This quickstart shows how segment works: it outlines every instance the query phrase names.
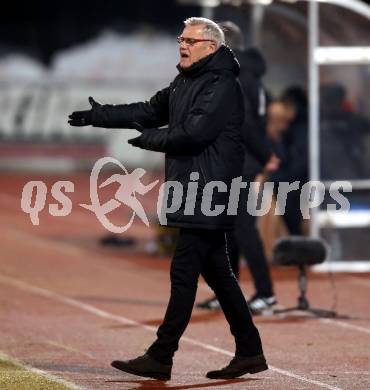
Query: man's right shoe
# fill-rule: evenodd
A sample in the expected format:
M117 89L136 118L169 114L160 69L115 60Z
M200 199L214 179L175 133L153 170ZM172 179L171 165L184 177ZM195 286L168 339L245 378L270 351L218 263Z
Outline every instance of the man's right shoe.
M116 361L111 362L111 366L122 371L135 375L143 377L147 377L155 379L160 380L166 381L171 379L171 375L172 365L167 365L159 362L147 354L145 354L135 359L124 361L114 360Z
M260 372L268 369L267 363L263 354L255 356L249 357L235 356L227 366L219 370L209 371L205 376L211 379L231 379L236 378L248 373L252 374Z

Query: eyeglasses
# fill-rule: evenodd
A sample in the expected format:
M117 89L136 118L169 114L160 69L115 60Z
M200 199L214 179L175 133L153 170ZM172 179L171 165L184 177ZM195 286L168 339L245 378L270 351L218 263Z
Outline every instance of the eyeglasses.
M192 46L196 43L200 42L204 42L208 41L211 42L215 42L214 40L208 39L204 39L188 38L180 36L178 38L177 36L177 41L179 44L184 43L190 46Z

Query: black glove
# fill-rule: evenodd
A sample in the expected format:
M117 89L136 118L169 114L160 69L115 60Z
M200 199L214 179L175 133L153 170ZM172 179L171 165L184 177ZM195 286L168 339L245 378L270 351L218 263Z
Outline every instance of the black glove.
M143 137L141 134L140 136L133 138L129 139L128 142L130 144L133 146L138 147L142 147L142 143Z
M145 129L140 123L136 122L132 122L132 127L142 133L140 136L133 138L129 139L128 142L130 144L133 146L141 148L143 147L143 142L145 135Z
M92 124L92 112L96 109L102 105L98 104L90 95L89 100L89 102L91 106L91 110L77 111L73 112L69 117L68 123L72 126L87 126Z

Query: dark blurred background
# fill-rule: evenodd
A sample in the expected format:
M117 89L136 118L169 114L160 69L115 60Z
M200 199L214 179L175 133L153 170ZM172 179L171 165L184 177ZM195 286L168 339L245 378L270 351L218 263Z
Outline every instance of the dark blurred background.
M83 1L65 0L67 1L5 1L5 6L0 15L0 56L8 52L22 52L42 60L44 64L49 64L53 55L56 51L87 40L91 38L102 30L108 28L121 33L130 33L143 29L153 28L173 34L178 32L183 20L190 15L199 14L199 6L181 6L174 0L163 0L159 1L141 0L130 1L114 0L103 1L99 0Z
M193 5L181 5L175 0L162 0L158 1L142 0L130 1L114 0L104 1L98 0L84 1L48 1L6 1L2 2L0 17L0 56L7 52L20 51L39 58L46 64L50 63L50 59L55 51L89 39L103 29L108 27L116 31L128 33L136 31L141 28L148 28L152 27L170 33L177 33L183 20L190 15L198 15L201 7ZM227 4L225 8L229 9L236 8ZM363 3L369 4L370 0L362 0Z

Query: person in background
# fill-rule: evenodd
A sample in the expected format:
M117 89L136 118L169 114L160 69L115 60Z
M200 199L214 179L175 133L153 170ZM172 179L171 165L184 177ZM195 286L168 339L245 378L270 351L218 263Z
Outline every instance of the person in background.
M328 83L320 86L320 174L322 180L345 180L364 179L368 177L370 173L369 154L369 131L370 127L369 120L355 111L350 101L348 100L346 87L339 83Z
M262 82L262 78L266 71L266 62L258 49L252 47L245 49L244 37L239 27L231 21L218 23L224 30L226 43L234 52L240 64L241 69L239 78L244 95L245 119L243 130L245 149L245 157L242 174L243 182L251 183L256 180L257 176L265 171L272 171L278 167L278 160L273 153L266 135L266 113L267 99L265 89ZM240 253L242 252L246 258L255 288L255 292L248 302L252 314L260 314L272 308L277 302L273 289L273 285L263 245L257 226L257 220L255 216L249 214L246 207L239 207L235 230L235 239L231 238L228 240L234 245L229 245L230 251L231 264L234 274L239 278L240 268ZM197 304L197 308L216 310L220 308L216 295L202 302ZM241 190L240 197L240 204L247 204L249 186Z
M293 113L291 109L287 109L285 103L278 99L275 99L270 102L267 109L267 137L273 149L277 156L281 158L283 155L283 149L281 144L284 132L286 131L293 117Z
M308 105L306 92L301 86L291 86L284 91L279 99L275 103L275 112L277 112L279 107L284 113L286 126L284 130L280 128L280 140L277 147L281 150L281 163L279 168L269 176L269 181L276 183L275 184L274 190L277 191L280 182L293 182L298 181L299 185L298 189L291 191L287 194L285 212L282 216L288 230L291 235L303 235L304 233L302 224L303 218L300 206L300 200L301 188L308 180Z

